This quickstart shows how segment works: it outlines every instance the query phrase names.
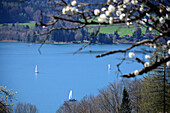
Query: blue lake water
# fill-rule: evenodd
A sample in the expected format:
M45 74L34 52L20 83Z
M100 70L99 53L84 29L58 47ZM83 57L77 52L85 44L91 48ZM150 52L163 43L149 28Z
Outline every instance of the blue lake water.
M111 50L124 49L131 45L121 45L123 44L115 45L91 45L92 51L94 52L90 53L88 52L89 48L88 47L81 51L75 55L73 55L73 52L80 48L82 44L69 44L61 45L45 44L41 49L42 54L40 55L38 51L40 44L33 44L30 48L28 43L10 43L0 42L0 86L6 85L8 89L12 89L18 93L15 97L19 100L13 103L23 102L30 103L37 106L40 113L55 113L59 106L68 100L69 91L73 89L73 98L80 100L85 96L90 94L94 95L98 95L98 89L106 87L109 83L123 78L118 77L115 72L117 70L116 66L120 61L120 59L124 54L121 53L100 58L96 58L95 56L104 52ZM142 68L141 64L135 64L130 61L123 64L121 68L122 69L122 73L126 73ZM38 65L38 69L39 73L35 75L35 66ZM109 72L107 67L109 62L111 65L111 69ZM143 48L143 46L139 48Z

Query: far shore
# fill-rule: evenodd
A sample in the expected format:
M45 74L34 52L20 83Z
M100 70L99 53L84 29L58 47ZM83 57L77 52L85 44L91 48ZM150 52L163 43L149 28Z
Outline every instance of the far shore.
M56 42L50 43L52 42L47 42L44 44L84 44L79 42L74 41L76 42ZM15 40L1 40L0 42L16 42L29 43L35 43L40 44L40 42L26 42ZM115 44L133 44L136 42L128 42L122 43L116 42L118 43L112 43ZM96 44L102 45L105 43L97 43Z

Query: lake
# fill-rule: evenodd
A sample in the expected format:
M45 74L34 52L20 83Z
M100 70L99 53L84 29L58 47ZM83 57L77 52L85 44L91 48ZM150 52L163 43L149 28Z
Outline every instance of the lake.
M40 113L55 113L59 106L68 100L68 96L71 89L73 92L73 98L80 100L87 95L98 95L98 89L104 88L113 81L123 79L114 72L117 70L116 66L120 61L120 59L124 54L121 53L100 58L96 58L95 56L104 52L111 50L124 49L131 46L127 44L109 45L91 45L92 52L90 54L88 47L78 53L74 55L72 54L83 45L81 44L60 44L56 45L52 44L45 44L41 49L42 54L40 55L38 51L40 44L34 44L30 47L28 43L20 43L0 42L0 86L6 85L8 89L12 89L18 92L15 97L19 100L13 102L16 103L21 102L30 103L36 106ZM142 68L141 64L132 63L131 61L123 63L121 68L123 74ZM36 64L38 67L39 74L35 74L35 68ZM108 71L108 63L112 64L111 65L111 69L112 70ZM139 48L145 47L144 45Z

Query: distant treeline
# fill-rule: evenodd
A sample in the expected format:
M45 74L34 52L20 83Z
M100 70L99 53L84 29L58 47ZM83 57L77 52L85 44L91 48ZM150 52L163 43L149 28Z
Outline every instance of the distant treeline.
M4 41L13 40L23 42L39 43L43 42L46 37L47 36L43 36L35 37L34 35L35 31L37 33L45 32L49 30L49 28L43 28L39 26L20 25L17 23L15 24L9 25L7 24L3 24L0 28L0 41ZM130 35L126 35L122 37L121 38L117 30L116 32L115 30L114 34L105 34L101 33L96 36L92 41L92 43L96 44L105 44L124 43L132 43L140 41L144 39L152 39L153 37L153 36L149 30L147 28L145 35L142 35L142 32L140 26L138 29L137 27L132 36ZM62 42L71 43L82 43L86 40L91 40L89 39L90 34L88 31L89 28L82 28L84 29L74 30L59 30L53 31L49 37L46 41L48 43Z
M45 8L49 5L47 5L48 0L25 0L25 2L17 2L14 0L0 0L0 23L16 23L16 22L20 23L32 21L38 21L40 16L39 14L41 9L42 10L46 13L49 14L53 12L53 9L51 8ZM77 0L77 2L98 2L98 0ZM68 3L69 3L72 1L70 0L64 0ZM106 0L102 0L99 2L103 2ZM92 7L86 7L87 9Z
M50 29L48 28L43 28L40 26L33 25L29 25L29 22L32 21L36 23L39 22L40 18L40 13L43 9L44 13L49 14L54 13L51 8L45 8L43 7L47 5L47 0L26 0L26 2L10 2L5 0L1 0L0 3L0 41L7 40L12 40L26 42L42 42L45 38L45 36L38 37L34 37L34 32L40 33L44 31L48 31ZM139 41L143 39L151 39L153 36L149 30L147 28L145 35L143 35L140 27L137 27L133 34L134 35L126 35L122 37L118 32L119 31L114 31L113 34L107 34L101 33L95 37L92 41L92 43L110 44L117 43L133 43ZM53 31L47 41L47 43L62 42L82 43L85 40L89 40L89 28L82 28L84 29L76 30L63 30ZM96 0L87 0L89 1L83 0L76 0L79 2L98 2L100 1ZM67 26L73 27L71 26L73 25L65 23L61 23L62 25L67 24ZM28 23L28 25L22 25L19 23ZM92 6L88 6L90 7L85 7L88 9L93 8ZM71 0L66 0L66 2L71 2ZM100 2L104 2L105 2L105 0L101 0ZM99 9L102 6L98 6ZM46 20L44 19L44 21L48 21Z

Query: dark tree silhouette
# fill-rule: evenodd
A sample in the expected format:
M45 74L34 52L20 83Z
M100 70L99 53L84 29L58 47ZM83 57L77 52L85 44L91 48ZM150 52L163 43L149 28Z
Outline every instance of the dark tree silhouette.
M125 87L124 86L123 95L122 102L120 107L120 111L118 112L123 113L131 113L131 109L132 111L129 97L129 95Z

